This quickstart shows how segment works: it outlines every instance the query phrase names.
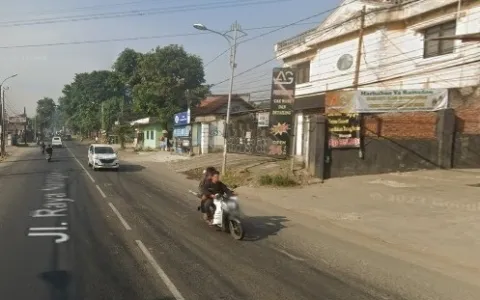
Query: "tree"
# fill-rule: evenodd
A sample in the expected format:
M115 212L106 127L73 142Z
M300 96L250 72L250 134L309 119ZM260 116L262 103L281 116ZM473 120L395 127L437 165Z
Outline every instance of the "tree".
M45 128L47 128L51 125L52 125L54 115L56 107L55 108L56 104L52 98L45 97L37 101L37 106L36 111L38 124L42 133Z
M187 97L191 102L189 103L193 106L209 91L208 87L202 85L205 81L204 76L204 72L202 60L197 56L189 54L180 46L175 45L170 45L162 48L158 47L154 50L143 55L140 61L138 72L141 79L140 83L134 86L133 91L133 101L135 110L149 116L157 116L160 120L166 124L172 120L174 114L187 109Z
M105 119L102 115L102 103L109 101L119 101L111 99L123 99L125 92L125 86L119 74L111 71L103 70L101 71L94 71L90 73L84 73L76 74L72 83L66 85L62 91L63 95L59 100L63 116L67 125L72 129L76 131L80 131L84 134L100 130L102 123Z
M143 54L135 51L135 50L129 48L125 48L119 55L113 66L114 72L118 73L122 80L124 84L132 88L137 84L140 83L140 79L139 68L140 62L143 56Z

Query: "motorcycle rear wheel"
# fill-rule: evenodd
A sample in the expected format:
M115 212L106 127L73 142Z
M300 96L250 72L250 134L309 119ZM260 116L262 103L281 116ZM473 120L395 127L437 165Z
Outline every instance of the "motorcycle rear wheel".
M228 220L230 235L236 240L241 240L244 238L245 234L245 232L242 224L239 219L235 218L232 218Z

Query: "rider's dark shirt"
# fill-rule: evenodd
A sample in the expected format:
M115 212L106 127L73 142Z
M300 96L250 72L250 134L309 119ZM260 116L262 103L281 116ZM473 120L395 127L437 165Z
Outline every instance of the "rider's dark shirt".
M209 196L217 194L227 194L231 193L231 190L224 184L220 181L214 183L211 181L207 181L204 185L202 191L203 194Z

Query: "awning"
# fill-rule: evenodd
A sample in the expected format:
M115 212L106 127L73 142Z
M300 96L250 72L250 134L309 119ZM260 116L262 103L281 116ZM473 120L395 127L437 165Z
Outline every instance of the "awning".
M294 109L294 111L302 110L317 109L324 109L325 105L325 94L323 93L321 94L310 95L304 96L300 96L295 98Z

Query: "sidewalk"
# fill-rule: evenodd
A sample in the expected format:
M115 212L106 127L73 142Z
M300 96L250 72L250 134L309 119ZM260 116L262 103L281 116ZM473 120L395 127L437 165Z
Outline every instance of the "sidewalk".
M280 207L286 210L309 216L319 220L328 220L337 225L351 230L403 248L407 250L448 259L456 264L480 270L480 235L480 199L478 195L480 188L480 170L462 171L424 171L344 178L329 180L324 184L295 189L276 189L242 187L238 189L245 200L253 202L263 202Z
M7 156L3 158L0 155L0 163L2 163L4 164L10 161L15 159L15 157L22 155L25 151L27 149L31 149L34 144L30 144L27 146L19 146L21 147L13 146L6 146L6 148Z

